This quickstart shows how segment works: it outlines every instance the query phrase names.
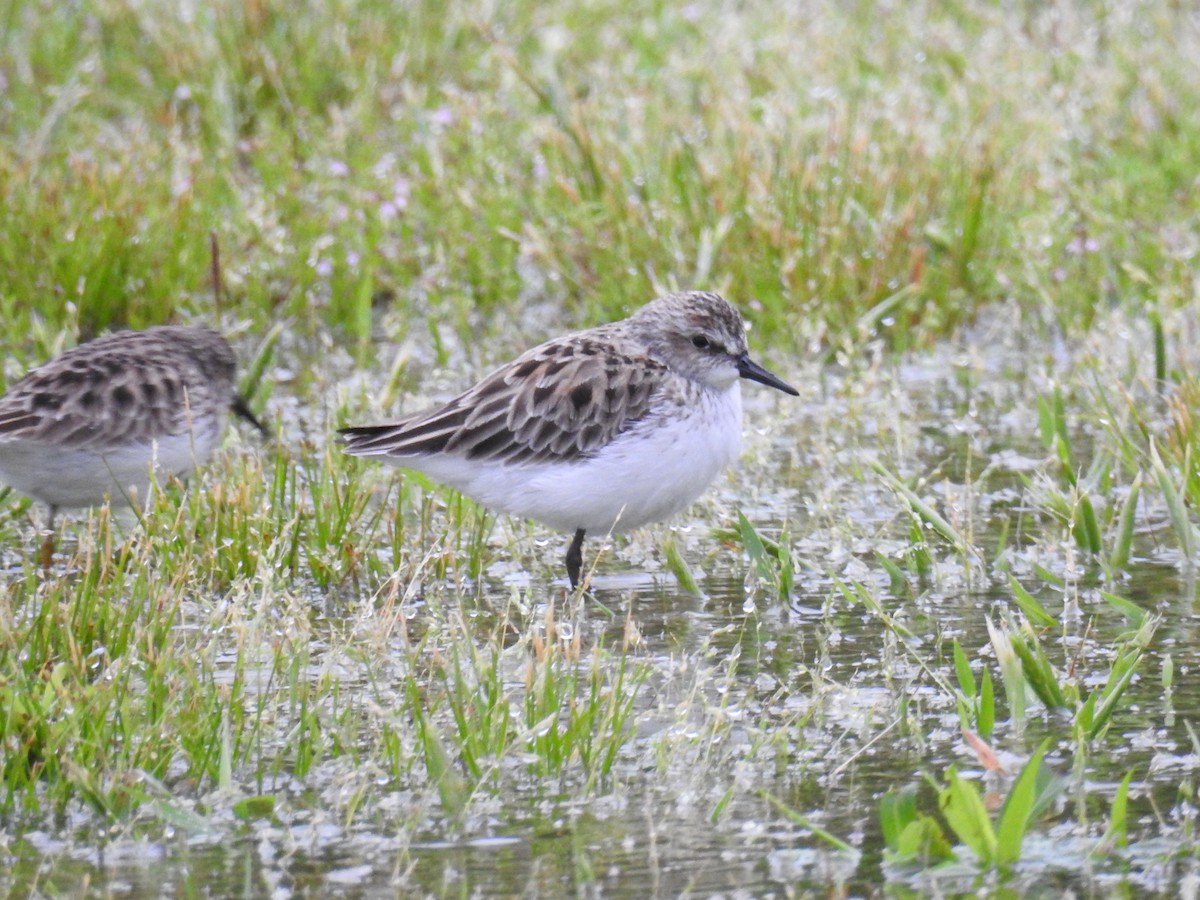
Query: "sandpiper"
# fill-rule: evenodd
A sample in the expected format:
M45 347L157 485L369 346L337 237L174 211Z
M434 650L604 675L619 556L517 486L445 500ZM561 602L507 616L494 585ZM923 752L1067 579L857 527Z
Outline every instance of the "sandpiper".
M58 508L98 505L108 499L117 506L144 502L152 479L184 476L209 457L221 436L229 409L267 433L235 390L235 356L224 338L209 328L165 326L139 331L122 331L84 343L30 371L0 399L0 480L50 507L50 529Z
M743 318L731 304L713 292L690 291L657 298L626 319L555 338L525 352L443 406L386 424L340 429L346 452L418 470L503 513L531 518L574 536L565 558L571 587L579 586L585 532L626 531L686 509L739 453L742 411L739 379L756 381L795 396L799 392L749 358Z

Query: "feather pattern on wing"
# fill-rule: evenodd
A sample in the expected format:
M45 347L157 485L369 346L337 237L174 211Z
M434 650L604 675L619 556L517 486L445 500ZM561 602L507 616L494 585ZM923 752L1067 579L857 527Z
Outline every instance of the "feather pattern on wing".
M30 371L0 399L0 441L45 442L61 449L101 450L132 443L145 443L191 430L197 419L223 415L233 399L235 361L231 348L221 336L209 329L167 326L140 331L120 332L85 343Z
M553 460L568 461L584 459L638 422L648 409L667 372L664 364L648 356L621 352L602 339L577 335L552 340L530 350L441 407L390 424L342 429L347 451L357 455L413 457L435 453L453 453L468 458L512 464Z

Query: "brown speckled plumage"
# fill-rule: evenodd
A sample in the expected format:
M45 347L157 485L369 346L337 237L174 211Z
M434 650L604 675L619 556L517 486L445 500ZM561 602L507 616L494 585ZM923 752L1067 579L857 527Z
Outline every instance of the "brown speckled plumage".
M139 331L118 332L83 344L30 371L0 399L0 480L52 507L94 505L107 497L118 503L144 499L151 477L184 476L209 456L218 441L231 408L264 430L235 392L235 356L225 339L209 328L166 326Z
M749 378L795 395L795 390L749 359L744 324L738 311L720 296L706 292L684 292L654 300L626 319L556 338L531 349L442 406L386 424L342 429L345 450L423 471L497 510L534 518L577 535L567 559L572 584L578 581L580 549L585 530L627 529L668 515L688 505L738 452L741 411L738 378Z
M0 399L0 441L14 439L41 441L63 448L101 450L183 433L191 428L196 416L224 415L234 398L235 357L225 338L208 328L165 326L141 331L117 332L81 345L30 371Z

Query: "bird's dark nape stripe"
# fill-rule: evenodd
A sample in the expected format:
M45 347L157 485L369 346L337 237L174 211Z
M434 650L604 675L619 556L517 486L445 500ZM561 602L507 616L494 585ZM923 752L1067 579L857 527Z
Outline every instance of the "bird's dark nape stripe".
M261 422L250 409L246 400L240 395L235 395L229 407L233 413L251 424L258 430L263 437L268 439L272 437L270 429Z
M585 535L585 529L578 528L566 554L566 565L572 590L578 587L582 565L582 547Z

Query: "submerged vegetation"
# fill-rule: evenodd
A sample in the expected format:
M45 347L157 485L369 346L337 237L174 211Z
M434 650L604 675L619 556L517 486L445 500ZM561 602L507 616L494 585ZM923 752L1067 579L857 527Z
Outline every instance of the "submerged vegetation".
M678 4L450 3L17 2L0 11L0 313L5 380L103 329L192 320L219 326L241 350L245 391L279 436L269 444L234 428L219 455L186 485L166 484L137 518L98 509L69 518L52 568L36 562L43 512L5 491L0 513L0 883L10 893L101 891L208 893L376 888L454 894L790 891L1016 891L1046 882L1082 891L1171 892L1197 872L1195 568L1200 550L1200 297L1197 293L1200 20L1181 3ZM554 332L606 320L676 286L718 289L747 313L756 354L803 391L795 405L747 396L745 460L680 522L597 543L592 596L572 596L557 579L565 537L496 517L428 481L345 457L331 443L337 425L416 408Z

